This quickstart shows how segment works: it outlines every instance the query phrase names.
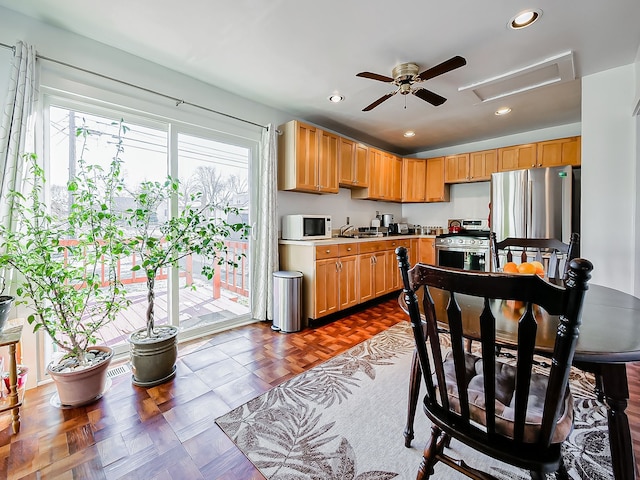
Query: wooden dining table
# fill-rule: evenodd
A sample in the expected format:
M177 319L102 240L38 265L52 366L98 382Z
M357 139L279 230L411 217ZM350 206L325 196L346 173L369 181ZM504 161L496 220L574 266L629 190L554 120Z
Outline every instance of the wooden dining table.
M614 289L592 284L587 291L583 305L582 324L573 363L577 368L595 374L601 381L596 383L598 397L607 406L609 437L614 478L618 480L635 479L637 474L631 434L626 410L629 398L626 368L626 362L640 361L640 299ZM507 348L517 344L518 312L507 308L496 308L494 312L496 319L496 343ZM463 312L463 331L471 341L480 338L478 318L483 307L483 299L457 294L457 298ZM538 329L536 337L536 352L542 355L549 355L552 351L559 318L543 311L536 314ZM408 447L413 437L413 422L418 401L422 373L417 357L414 352L410 381L407 425L405 429L405 443ZM436 317L441 320L441 327L446 328L446 308L448 293L435 289L430 290L436 306ZM399 305L407 312L404 294L400 294ZM417 296L422 314L422 288Z

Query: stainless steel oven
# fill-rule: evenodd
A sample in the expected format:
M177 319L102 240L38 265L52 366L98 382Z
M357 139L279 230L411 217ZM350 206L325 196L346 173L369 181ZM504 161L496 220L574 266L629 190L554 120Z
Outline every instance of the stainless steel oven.
M459 268L466 270L485 271L490 271L490 261L489 232L480 231L469 231L452 234L445 234L437 236L435 242L436 264L440 266Z

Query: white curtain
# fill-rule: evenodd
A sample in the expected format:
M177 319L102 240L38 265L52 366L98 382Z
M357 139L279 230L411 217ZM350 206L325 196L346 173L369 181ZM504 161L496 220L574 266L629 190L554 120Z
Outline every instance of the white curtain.
M15 227L15 220L12 216L12 205L7 195L10 190L23 191L25 178L25 165L22 154L35 152L34 130L35 126L36 106L38 99L38 78L36 64L36 53L34 48L18 41L15 47L13 62L10 68L9 83L0 125L0 222L8 227ZM5 275L9 284L9 275Z
M260 147L260 159L257 171L254 177L256 188L251 212L255 219L252 230L253 244L251 256L251 309L253 318L260 320L273 320L273 272L278 269L278 225L277 212L276 139L276 128L271 124L263 131Z

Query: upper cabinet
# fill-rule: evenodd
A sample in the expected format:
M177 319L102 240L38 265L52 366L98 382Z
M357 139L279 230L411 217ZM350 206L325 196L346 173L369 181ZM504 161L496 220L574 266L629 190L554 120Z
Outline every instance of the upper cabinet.
M426 158L426 187L425 200L428 202L449 202L449 185L445 184L445 157Z
M426 202L426 165L427 163L425 159L407 158L403 158L402 185L402 202Z
M445 156L445 183L452 183L465 182L469 181L469 160L470 156L469 152L464 154Z
M294 120L278 127L283 133L278 139L279 164L278 173L278 181L279 189L311 193L338 193L338 163L339 137L313 126Z
M374 148L369 148L369 188L352 190L351 194L352 198L361 199L380 200L392 202L402 202L402 158Z
M473 182L478 181L486 181L491 179L491 174L497 172L498 158L497 149L493 149L471 153L469 160L469 181Z
M339 169L339 185L348 188L364 188L369 186L369 147L363 144L341 137L339 137L339 155L338 159Z
M570 137L551 141L539 142L537 148L537 167L543 167L564 166L568 165L577 166L581 164L581 137Z
M523 169L533 168L536 166L537 158L537 144L533 143L531 144L517 145L498 149L498 170L503 171Z
M339 186L351 189L351 198L397 202L449 202L449 184L489 181L492 173L511 170L558 166L581 166L581 137L577 136L546 141L426 159L403 158L373 147L368 146L296 120L293 120L279 127L283 134L279 136L279 157L278 180L279 189L311 193L338 193Z
M507 147L498 149L498 171L559 166L581 166L581 136L571 137L539 142L530 144Z

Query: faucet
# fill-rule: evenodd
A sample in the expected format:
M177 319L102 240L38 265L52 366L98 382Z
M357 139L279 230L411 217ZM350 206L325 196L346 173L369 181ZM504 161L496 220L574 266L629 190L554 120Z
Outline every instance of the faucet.
M354 226L349 224L344 224L346 225L341 226L339 230L340 234L340 236L344 236L345 235L350 231L355 228Z

